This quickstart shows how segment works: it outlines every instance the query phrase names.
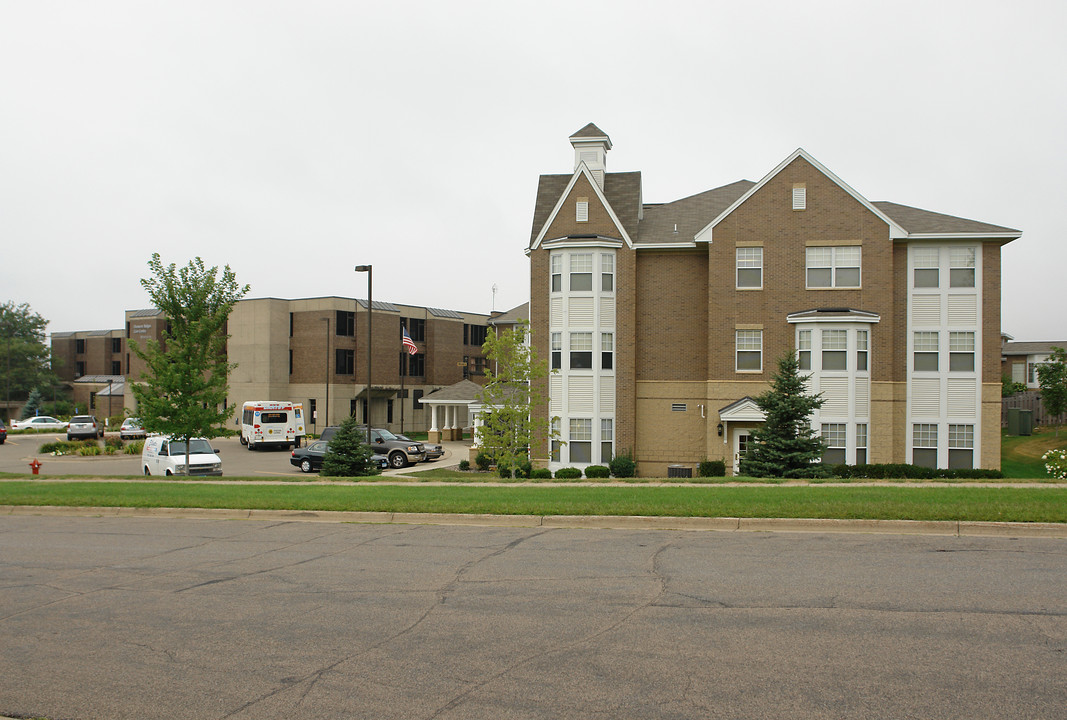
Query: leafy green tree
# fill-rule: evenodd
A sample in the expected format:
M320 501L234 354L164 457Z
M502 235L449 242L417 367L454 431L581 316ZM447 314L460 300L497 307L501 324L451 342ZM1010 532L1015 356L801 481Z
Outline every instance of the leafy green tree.
M1067 410L1067 353L1063 347L1052 347L1052 353L1046 362L1037 366L1036 370L1038 377L1043 408L1050 415L1060 415ZM1056 433L1058 438L1058 426Z
M235 366L227 362L225 351L227 319L235 303L249 291L249 285L239 286L234 273L227 265L219 278L217 267L206 268L199 256L179 270L173 263L164 267L157 252L148 263L153 275L140 281L156 306L170 321L161 342L147 339L144 348L131 339L130 348L146 363L149 373L132 385L144 428L149 432L159 432L185 442L188 469L188 439L195 437L212 438L224 433L223 425L234 412L234 406L222 409L228 388L228 373Z
M535 439L550 439L559 433L551 429L546 411L547 398L536 381L548 377L547 362L538 360L534 349L525 342L529 331L527 322L519 322L515 328L498 334L490 333L482 347L487 360L487 383L480 396L486 410L482 417L483 423L478 429L478 441L483 453L499 466L509 468L512 480L516 477L516 469L528 461L529 449Z
M0 387L6 400L26 398L33 387L53 387L58 381L51 369L51 352L45 344L45 331L49 321L33 311L27 303L16 305L12 300L0 305Z
M804 384L805 377L800 374L798 360L794 353L787 353L778 362L778 370L771 378L772 388L754 399L767 416L764 424L753 432L748 452L740 461L740 474L757 477L809 478L823 476L826 472L819 462L825 450L824 443L811 427L810 418L813 412L823 404L822 396L809 394Z
M321 476L348 477L379 475L379 468L371 459L373 452L369 445L364 441L365 436L363 427L358 424L354 416L350 416L343 421L334 435L330 439L321 470Z
M1013 381L1009 375L1002 375L1002 397L1008 397L1020 393L1027 391L1027 384Z

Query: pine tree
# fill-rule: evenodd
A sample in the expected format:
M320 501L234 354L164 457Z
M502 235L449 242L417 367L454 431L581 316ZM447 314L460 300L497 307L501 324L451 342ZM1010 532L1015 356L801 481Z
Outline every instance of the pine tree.
M798 361L794 353L789 353L778 360L778 371L771 377L772 388L754 399L766 416L765 424L753 431L748 452L740 462L740 474L755 477L807 478L825 476L825 470L820 463L825 447L822 439L815 434L810 422L811 414L824 403L821 395L810 395L804 384L805 377L800 375Z
M40 408L42 401L41 391L37 387L33 387L30 392L27 400L21 412L21 419L26 419L34 416Z
M380 473L376 463L371 461L372 450L364 440L364 431L362 426L357 423L353 415L343 421L336 432L331 438L322 464L321 476L350 477L376 475Z

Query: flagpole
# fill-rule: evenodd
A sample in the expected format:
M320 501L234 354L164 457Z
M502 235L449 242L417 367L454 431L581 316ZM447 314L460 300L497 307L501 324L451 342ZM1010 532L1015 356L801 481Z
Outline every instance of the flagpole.
M407 353L403 341L405 329L401 323L400 366L400 425L401 435L404 434L404 408L405 404L404 385L404 379L407 368L407 362L405 356Z

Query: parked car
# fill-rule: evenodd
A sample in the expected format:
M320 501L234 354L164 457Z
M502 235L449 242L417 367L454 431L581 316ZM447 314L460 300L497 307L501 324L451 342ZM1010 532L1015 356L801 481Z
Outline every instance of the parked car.
M186 445L184 441L172 439L168 436L152 436L146 440L142 453L141 464L145 475L155 475L222 476L222 462L218 455L218 450L212 448L208 440L201 438L192 438L189 442L189 470L185 466Z
M305 473L315 472L321 470L322 464L328 445L328 441L318 440L305 447L294 449L291 454L290 463ZM372 454L371 459L380 469L389 468L389 462L386 456L378 454Z
M7 430L2 421L0 421L0 445L5 443L7 434Z
M146 433L142 426L139 418L126 418L123 422L120 428L120 438L124 440L129 439L137 439L146 437Z
M31 429L38 430L65 430L67 427L67 423L50 416L37 416L24 420L16 421L12 422L11 430L18 430Z
M426 457L424 444L408 440L402 439L388 430L381 428L371 428L371 440L370 445L374 452L387 456L390 466L394 468L401 468L408 465L424 461Z
M73 416L67 427L67 441L75 439L102 438L104 435L104 429L103 425L99 423L95 417L90 415Z
M436 460L443 456L444 452L443 446L426 442L422 443L426 454L425 461L427 462ZM416 442L411 440L403 434L397 434L397 437L408 442Z

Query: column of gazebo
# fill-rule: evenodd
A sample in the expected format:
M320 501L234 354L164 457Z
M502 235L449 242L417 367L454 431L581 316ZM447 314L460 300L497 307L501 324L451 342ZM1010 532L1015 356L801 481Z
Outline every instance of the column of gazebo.
M431 420L428 432L428 441L434 443L438 443L442 441L442 434L438 426L438 413L439 405L435 404L429 404Z

